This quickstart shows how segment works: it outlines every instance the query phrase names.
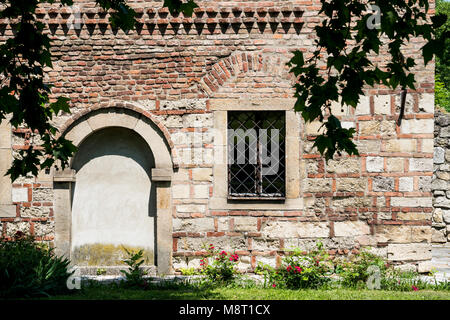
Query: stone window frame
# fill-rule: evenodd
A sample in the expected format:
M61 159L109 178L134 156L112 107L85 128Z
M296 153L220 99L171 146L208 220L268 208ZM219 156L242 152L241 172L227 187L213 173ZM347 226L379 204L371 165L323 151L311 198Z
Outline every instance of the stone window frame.
M211 99L209 102L210 110L213 114L214 124L214 130L219 133L220 139L214 139L213 185L213 192L209 202L209 209L214 210L278 210L291 211L302 210L304 206L303 199L301 192L300 167L300 153L302 141L301 136L301 122L298 115L294 110L295 99L289 98L271 98L266 99ZM286 143L285 147L286 161L286 194L284 200L251 200L247 199L239 200L234 200L228 199L228 178L227 149L227 115L228 111L285 111L286 135Z

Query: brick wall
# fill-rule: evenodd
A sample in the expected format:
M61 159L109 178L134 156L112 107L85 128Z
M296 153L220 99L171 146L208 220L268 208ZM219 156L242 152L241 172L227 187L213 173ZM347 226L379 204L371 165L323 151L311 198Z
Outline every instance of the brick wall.
M219 115L211 107L217 99L248 101L265 99L266 104L253 109L263 109L280 99L291 101L293 80L285 64L293 50L299 49L308 54L314 50L312 29L320 20L317 14L320 1L204 1L192 18L170 15L160 2L140 1L129 2L137 10L139 23L136 30L126 35L120 30L112 30L107 22L108 16L101 13L90 1L75 1L81 8L83 25L80 30L70 29L71 13L55 7L43 7L36 15L48 25L53 42L54 69L48 71L48 79L54 86L52 93L71 97L72 115L62 114L55 121L60 128L91 110L127 103L156 119L170 135L172 152L180 157L172 182L173 267L198 266L203 244L213 243L216 247L233 249L242 255L243 268L254 268L259 261L277 264L286 249L296 246L308 249L320 238L332 254L348 254L368 245L394 263L417 264L430 258L432 202L431 181L433 170L434 64L416 67L417 91L408 94L405 117L401 129L394 124L398 114L399 94L382 87L367 89L356 110L334 107L335 113L347 127L356 127L355 139L362 157L343 157L326 163L312 146L319 127L317 123L304 125L297 116L300 126L299 154L288 155L299 159L298 204L272 209L215 209L211 204L215 179L213 155L213 131ZM38 178L26 177L15 182L12 189L12 201L17 208L15 217L1 218L2 235L9 237L18 229L34 233L38 238L52 242L54 238L52 175L42 173ZM23 148L33 138L26 129L13 131L12 150ZM11 36L11 28L6 20L0 22L0 42ZM423 44L417 39L406 50L418 58L418 50ZM198 145L192 140L201 123L202 144ZM384 60L381 55L373 58L376 63Z

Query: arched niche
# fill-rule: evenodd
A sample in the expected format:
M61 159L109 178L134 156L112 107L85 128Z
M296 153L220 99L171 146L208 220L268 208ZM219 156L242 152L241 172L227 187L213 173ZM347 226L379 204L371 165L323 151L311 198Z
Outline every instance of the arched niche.
M107 108L93 111L82 116L68 126L64 133L65 137L70 140L79 148L76 154L70 161L70 169L54 172L55 206L55 245L57 253L68 257L76 264L114 264L114 256L118 258L116 250L122 242L128 248L144 248L157 267L158 273L171 273L172 239L172 223L170 211L171 198L170 185L173 169L170 147L159 127L150 119L134 111L120 108ZM104 260L92 256L96 253L109 252L113 258ZM107 222L108 211L111 217Z

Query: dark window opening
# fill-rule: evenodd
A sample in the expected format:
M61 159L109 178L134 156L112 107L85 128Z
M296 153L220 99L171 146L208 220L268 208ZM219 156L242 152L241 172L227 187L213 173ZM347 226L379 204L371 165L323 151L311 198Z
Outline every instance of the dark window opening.
M228 199L275 199L283 200L285 195L285 111L228 111Z

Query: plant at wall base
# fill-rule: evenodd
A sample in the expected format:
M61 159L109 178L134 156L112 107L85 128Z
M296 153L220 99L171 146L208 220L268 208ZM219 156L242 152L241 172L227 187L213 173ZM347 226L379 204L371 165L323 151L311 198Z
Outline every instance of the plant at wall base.
M319 242L316 249L308 252L296 248L292 250L282 259L282 263L277 269L263 264L259 264L254 272L264 275L264 285L275 288L304 289L315 289L323 287L330 282L329 276L333 270L333 266L329 259L328 255L324 249L322 243Z
M182 275L187 276L189 276L198 275L202 273L200 272L194 268L192 267L190 268L180 268L180 271Z
M388 265L384 259L370 252L364 250L354 255L348 260L342 261L336 265L335 270L337 274L341 277L341 284L346 287L359 288L366 288L368 279L372 275L371 271L372 267L376 267L379 272L380 279L385 277Z
M55 255L52 248L47 248L46 246L36 242L32 236L27 236L20 231L16 231L13 241L0 241L0 298L19 298L24 297L47 296L69 292L66 283L71 274L68 270L69 260Z
M147 273L146 271L142 270L141 265L146 261L143 257L143 251L142 249L136 252L126 249L128 248L122 247L128 256L128 258L123 260L124 264L128 265L128 270L120 270L121 273L123 273L126 279L125 286L130 287L146 287L147 284L144 277Z
M228 252L221 250L216 249L211 243L206 249L207 253L205 257L200 261L201 269L201 274L205 275L208 282L212 284L230 284L234 280L237 273L237 265L239 261L239 256L235 253Z

